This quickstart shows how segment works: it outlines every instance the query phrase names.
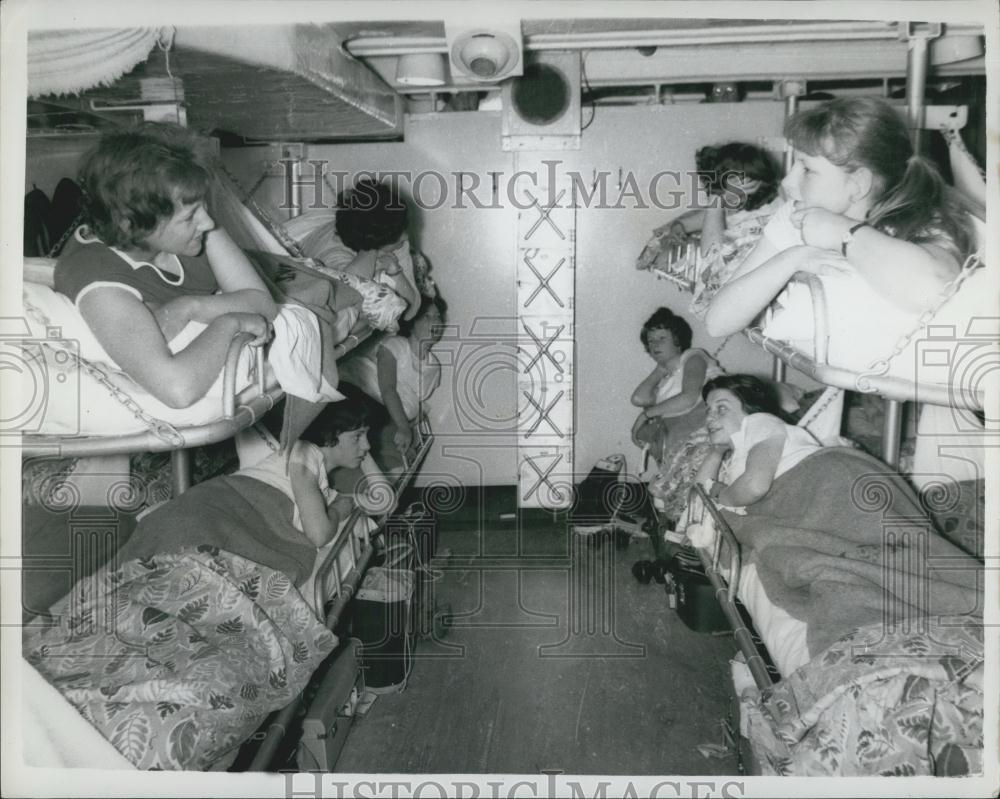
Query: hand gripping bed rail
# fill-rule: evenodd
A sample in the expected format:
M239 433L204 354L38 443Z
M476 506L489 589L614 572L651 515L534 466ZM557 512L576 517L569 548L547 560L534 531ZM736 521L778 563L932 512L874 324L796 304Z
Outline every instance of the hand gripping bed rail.
M368 518L361 509L356 507L339 530L334 543L317 571L315 603L318 612L323 612L326 600L324 588L327 575L334 574L338 584L338 592L326 614L325 625L333 631L350 601L357 592L373 554L367 522ZM248 767L248 771L264 771L270 766L302 703L302 693L288 705L275 713L267 724L265 737ZM416 454L393 483L394 495L398 498L426 457L433 439L428 420L423 416L415 426L420 444ZM344 575L340 574L339 557L346 546L351 548L351 566ZM377 522L377 530L383 529L395 507L395 502ZM362 525L360 540L354 531L358 523Z
M706 512L711 516L718 532L711 553L701 547L697 550L708 578L715 591L715 595L734 633L734 637L758 688L765 689L774 684L765 662L758 650L753 634L746 625L735 603L741 574L741 548L729 525L703 487L696 484L690 489L688 501L692 519L701 522ZM724 544L729 550L729 581L728 585L722 571L722 557ZM699 506L703 512L698 514Z

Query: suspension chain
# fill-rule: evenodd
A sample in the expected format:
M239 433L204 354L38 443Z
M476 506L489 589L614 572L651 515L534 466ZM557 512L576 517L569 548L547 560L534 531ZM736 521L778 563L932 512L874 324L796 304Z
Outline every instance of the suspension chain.
M267 177L271 166L277 162L267 162L264 171L250 192L245 194L242 202L251 212L280 243L292 257L301 259L306 257L297 241L290 236L281 226L274 223L267 211L254 200L252 196ZM218 161L221 172L238 191L238 193L242 193L242 186L240 182L221 161Z
M74 233L77 228L82 224L85 218L85 212L81 210L73 220L67 229L61 236L59 240L51 247L46 257L53 258L59 253L65 244Z
M857 390L864 393L873 393L876 389L872 386L870 378L884 376L888 372L891 362L905 350L916 335L930 323L941 309L958 291L964 282L982 263L982 252L977 252L968 256L960 271L944 288L936 301L921 314L912 330L900 337L888 356L873 361L866 370L858 375L855 380Z
M103 371L83 358L70 347L66 346L54 347L66 355L75 365L92 377L111 394L114 399L131 412L134 417L145 425L147 429L163 441L176 448L184 447L184 437L168 422L155 418L141 408L134 398L114 383L110 379ZM25 310L37 323L46 327L52 327L51 322L40 309L25 301Z

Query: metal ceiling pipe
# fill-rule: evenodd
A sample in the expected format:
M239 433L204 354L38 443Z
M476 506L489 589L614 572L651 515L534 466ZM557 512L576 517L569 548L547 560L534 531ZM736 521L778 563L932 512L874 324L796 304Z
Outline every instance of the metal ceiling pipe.
M897 23L875 22L825 22L784 25L757 25L740 28L707 28L664 30L643 30L564 34L535 34L525 37L524 49L529 51L554 50L630 49L641 46L668 46L852 40L891 40L900 38ZM381 36L357 38L343 42L343 46L355 57L392 56L413 53L448 53L448 43L446 37L410 37ZM981 35L982 29L978 25L949 25L949 31L958 34Z
M711 28L599 32L576 34L537 34L526 37L525 50L560 49L626 49L641 46L672 46L689 45L759 43L863 39L867 40L892 39L898 37L893 23L875 22L815 23L784 25L756 25L739 28Z
M915 23L900 22L900 37L906 39L908 47L906 89L908 118L914 152L920 153L922 127L924 120L925 93L930 54L929 49L931 40L940 36L942 31L940 24L932 24L918 27Z

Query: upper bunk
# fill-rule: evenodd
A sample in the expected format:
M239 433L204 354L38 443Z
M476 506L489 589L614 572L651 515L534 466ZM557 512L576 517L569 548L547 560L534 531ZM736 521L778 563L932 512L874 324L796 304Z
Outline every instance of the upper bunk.
M58 54L76 51L71 32L54 27L54 16L34 18L28 38L28 151L42 155L90 138L104 127L142 119L183 119L192 128L217 136L224 146L261 144L297 165L307 164L312 144L397 141L406 135L405 114L492 109L512 101L511 78L534 78L533 68L558 54L574 54L578 71L566 75L575 98L593 106L702 103L708 90L733 88L747 103L801 105L820 93L871 93L897 98L904 113L909 113L913 68L923 64L925 86L936 89L984 76L983 25L969 21L936 23L893 21L623 17L556 18L544 8L536 15L519 6L473 22L467 14L409 10L406 20L390 19L373 6L371 15L330 12L263 21L249 14L244 25L201 14L184 20L159 17L155 26L83 29L87 50L118 39L126 41L127 57L104 49L101 58L113 71L85 90L58 83L58 75L84 74L78 62L59 62ZM540 132L536 126L529 136L506 130L503 148L523 147ZM258 187L252 178L236 192L251 205ZM848 381L814 369L814 376L837 385ZM292 190L289 217L305 210ZM772 152L781 153L783 141L764 142Z

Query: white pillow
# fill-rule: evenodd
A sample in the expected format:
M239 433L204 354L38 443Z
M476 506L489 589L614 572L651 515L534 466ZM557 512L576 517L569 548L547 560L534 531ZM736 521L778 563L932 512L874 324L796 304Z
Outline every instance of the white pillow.
M40 339L61 339L78 349L81 356L92 361L98 361L114 365L113 361L97 340L71 300L48 286L26 280L23 284L23 297L25 313L31 336Z
M110 435L143 432L149 427L123 400L132 401L147 415L175 426L201 425L222 418L223 381L221 374L203 398L187 408L170 408L145 391L118 367L99 343L69 298L43 285L25 282L23 291L25 317L31 342L24 348L25 360L22 406L30 409L31 418L19 417L19 423L25 432L67 435ZM236 392L250 386L254 355L251 347L242 351L237 368ZM172 352L181 349L205 326L193 321L170 342Z

